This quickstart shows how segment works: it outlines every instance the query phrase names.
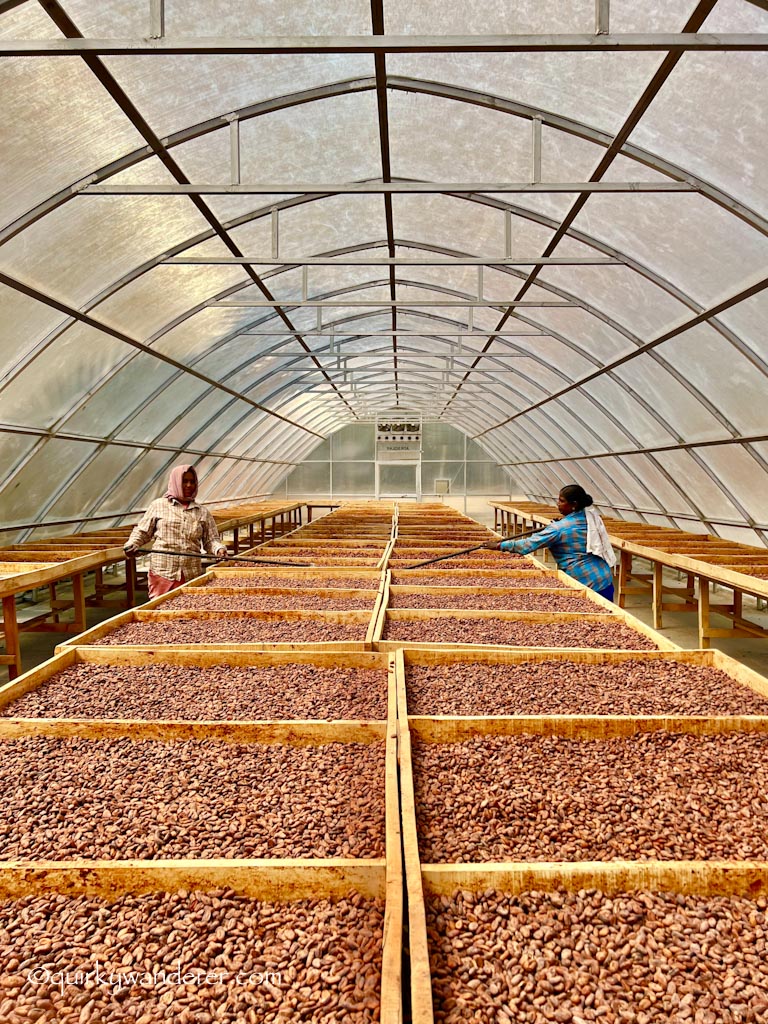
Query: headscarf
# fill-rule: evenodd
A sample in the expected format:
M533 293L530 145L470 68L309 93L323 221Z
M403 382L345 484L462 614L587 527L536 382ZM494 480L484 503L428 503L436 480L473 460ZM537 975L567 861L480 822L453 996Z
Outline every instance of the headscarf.
M183 503L189 500L194 501L197 495L198 485L197 473L192 465L181 465L173 468L170 473L167 491L166 490L165 497L170 499L172 498ZM184 497L182 486L182 479L185 472L192 472L195 476L195 489L190 500Z

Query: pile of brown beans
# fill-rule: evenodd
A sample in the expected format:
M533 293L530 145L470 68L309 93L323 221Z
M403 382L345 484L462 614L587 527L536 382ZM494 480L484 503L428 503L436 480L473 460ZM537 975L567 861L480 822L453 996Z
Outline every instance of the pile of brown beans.
M154 741L68 739L37 737L1 741L0 788L4 794L4 815L0 823L0 858L22 860L93 858L120 859L326 857L382 857L385 851L384 744L331 744L301 747L198 740L169 743Z
M160 1020L178 1024L213 1024L219 1022L250 1024L281 1020L362 1024L379 1020L384 903L352 892L347 898L270 903L220 890L127 895L113 901L87 896L35 895L0 902L0 934L4 951L3 975L0 979L0 1019L9 1024L31 1020L61 1024L149 1024Z
M768 860L768 736L746 733L700 736L654 732L607 740L583 741L533 735L482 737L454 744L414 744L414 769L421 855L424 862L494 861L727 860Z
M479 1024L630 1022L634 1024L722 1024L741 1021L762 1022L768 1019L768 966L765 955L768 933L767 899L633 891L609 895L593 889L568 892L528 891L515 896L492 890L477 895L465 891L449 896L431 896L426 905L436 1023L461 1024L470 1020Z
M378 589L379 576L347 576L300 574L239 574L222 574L205 583L203 587L241 587L302 588Z
M389 607L396 608L438 608L525 610L530 611L595 613L603 610L582 596L580 592L553 594L531 594L519 589L518 593L493 594L490 590L475 594L467 593L404 593L390 592Z
M100 645L188 644L193 643L220 644L266 643L304 643L351 640L364 641L367 628L366 623L339 623L316 619L270 620L244 617L227 619L183 619L134 622L125 624L93 643Z
M432 619L394 620L388 618L383 639L416 643L435 642L447 644L485 644L558 648L595 648L641 650L656 650L655 646L650 639L624 625L589 620L541 623L528 621L491 618L455 618L446 616Z
M504 665L500 664L456 663L448 665L411 666L407 668L408 713L416 715L553 715L568 714L591 715L768 715L768 700L715 669L660 659L651 661L630 660L619 663L588 664L555 660Z
M309 609L343 610L372 609L376 596L375 590L367 597L334 597L303 593L259 594L245 592L236 594L217 594L186 592L178 595L162 605L163 609L198 609L221 610L252 609Z
M291 568L291 563L297 562L302 563L307 567L318 566L339 566L352 565L361 568L375 568L378 561L378 557L360 557L356 556L342 557L332 557L314 554L306 557L300 557L288 555L270 555L268 561L276 563L285 563L287 568ZM237 560L236 557L226 563L228 567L241 567L250 568L252 563ZM258 557L267 558L266 554Z
M441 571L437 566L434 575L417 575L411 572L400 570L393 571L392 584L411 586L476 586L486 588L486 593L493 593L493 588L556 588L569 589L566 584L555 576L531 573L530 577L496 575L490 576L482 576L478 574L450 572L448 562Z
M0 717L56 717L202 720L387 719L387 673L370 669L326 667L297 663L258 667L217 665L204 667L165 664L108 666L84 663L60 671L41 687L18 698L0 711Z

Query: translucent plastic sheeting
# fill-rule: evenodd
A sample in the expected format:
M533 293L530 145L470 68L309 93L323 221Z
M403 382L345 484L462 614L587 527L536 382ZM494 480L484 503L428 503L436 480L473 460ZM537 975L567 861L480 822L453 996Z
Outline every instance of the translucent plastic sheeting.
M344 462L340 463L334 462L332 468L332 474L333 492L338 493L373 493L375 485L375 465L370 462Z
M503 212L476 202L439 195L426 196L394 195L392 199L395 237L404 241L413 240L443 248L450 253L493 256L504 252L505 238L505 220ZM518 219L513 228L515 247L524 254L542 252L552 237L552 231L535 223Z
M49 214L0 249L0 268L78 308L138 265L149 260L203 228L205 223L186 198L173 196L153 197L110 197L94 196L73 201ZM130 331L129 323L114 325Z
M368 195L338 196L315 199L279 210L279 251L282 257L330 252L343 247L386 240L386 227L383 202L380 197ZM259 219L231 229L232 237L246 255L270 254L272 250L272 227L271 214L267 210Z
M140 414L127 424L121 434L132 440L139 440L145 443L156 441L164 443L169 433L169 426L182 411L198 401L200 397L208 391L208 387L204 383L185 375L167 383L151 401L142 407ZM216 402L219 406L225 397L222 393Z
M750 434L765 432L768 421L765 408L766 386L765 370L740 352L728 341L707 325L701 325L663 345L663 355L698 391L722 413L735 431ZM702 423L702 413L696 411L696 404L691 400L685 418L673 407L670 413L678 412L681 429L689 439L711 436ZM721 426L716 436L727 436L727 432Z
M0 174L5 184L0 195L0 224L9 223L49 196L78 181L99 167L137 148L143 141L135 129L109 98L94 76L77 57L52 59L18 58L0 61L0 94L14 100L0 104L0 136L4 140L0 157ZM50 37L59 37L59 31L51 24ZM0 16L0 26L6 19Z
M151 400L152 394L162 392L170 380L179 373L174 368L151 357L124 346L125 361L119 364L119 370L92 387L87 395L83 395L64 422L66 430L99 436L110 436L123 424L127 425L124 429L129 430L133 416L139 415L145 402Z
M681 61L630 138L631 143L650 148L658 146L658 140L663 139L664 155L749 205L764 212L768 201L768 190L762 170L765 160L764 109L762 101L765 80L768 75L768 56L764 53L687 53ZM762 20L762 27L750 30L766 32L768 17L755 8L751 23ZM731 21L727 32L749 31ZM717 103L712 102L713 81L717 83Z
M322 462L304 462L289 474L287 484L289 494L327 494L330 490L330 464Z
M41 442L40 437L4 432L0 432L0 463L4 468L4 474L10 475L23 460L27 458L34 449L40 446Z
M339 460L350 460L371 459L375 458L375 425L371 423L343 429L331 436L331 449L334 461Z
M509 99L546 111L554 111L612 133L616 132L626 118L638 96L649 82L662 59L662 54L620 53L553 53L475 54L471 53L449 54L390 55L387 59L387 73L412 79L448 84ZM490 25L483 16L484 27Z
M657 410L653 403L645 400L641 389L622 385L622 377L604 375L586 384L583 394L565 396L559 401L567 403L569 407L581 409L584 417L600 424L598 428L600 438L608 449L651 445L675 440L675 434L667 423L668 409ZM601 414L611 420L612 428L606 428L603 422L597 419ZM655 365L651 371L657 376L659 371ZM621 431L622 442L616 435L617 430Z
M764 524L768 523L768 476L763 465L751 455L746 446L734 444L724 447L697 449L696 453L703 464L709 468L715 476L729 492L739 497L739 503L751 519Z
M234 286L242 280L242 270L235 267L203 267L157 266L149 272L124 285L113 295L101 302L94 310L94 315L105 322L126 324L134 337L145 342L155 334L168 328L177 317L186 315L189 310L207 301L210 297Z
M422 494L436 494L435 479L448 479L450 483L450 493L462 493L464 489L464 462L435 462L423 461L421 467L422 481Z
M199 431L209 423L215 423L224 406L228 403L228 396L195 386L190 388L187 383L183 406L174 401L177 411L171 422L166 421L166 425L162 433L163 443L176 446L182 450L186 445L200 449L197 438ZM217 442L213 447L221 451ZM151 406L148 411L151 415L154 410Z
M739 290L746 276L768 261L768 242L752 228L706 198L691 194L672 195L654 194L633 195L610 194L592 196L575 221L575 227L593 234L638 260L666 278L673 280L696 300L707 306L717 299ZM662 314L667 307L659 295ZM650 328L658 322L654 316L648 323ZM631 322L640 319L633 309Z
M52 494L73 475L89 455L97 450L97 446L74 441L64 441L50 439L38 448L33 459L28 462L14 474L12 487L5 487L3 493L3 521L8 523L33 521L49 502Z
M63 314L8 287L0 285L0 307L3 315L0 319L0 385L1 388L14 373L22 368L46 335L60 325L64 319Z
M241 181L246 182L273 182L287 185L309 181L346 181L370 178L381 174L375 111L375 93L359 92L324 99L319 104L311 103L279 110L243 121L239 128L240 141ZM230 138L228 125L223 123L222 128L175 147L174 157L192 182L230 183ZM347 143L353 134L355 147L351 150ZM254 197L257 206L261 204L260 197Z
M126 346L94 329L78 324L60 338L50 344L42 355L22 373L12 379L1 393L3 421L40 427L50 427L82 398L115 364L124 354Z
M388 99L392 175L396 178L419 180L483 182L528 180L530 170L530 122L492 110L422 93L407 93L394 91ZM451 126L449 131L434 131L434 125Z
M729 406L715 404L708 410L701 399L711 399L713 381L691 373L692 367L688 364L677 379L661 365L655 353L640 356L613 372L621 380L657 414L659 426L655 432L650 426L643 443L667 443L679 437L685 438L714 439L727 435L728 431L721 419ZM676 339L663 348L663 358L671 356ZM672 363L677 367L682 366L680 357ZM705 387L697 394L695 389L700 383Z
M83 496L88 495L96 515L100 513L100 495L131 466L138 453L136 450L111 447L94 454L80 472L77 477L49 507L46 514L48 518L62 519L75 517L85 511L83 505Z
M172 466L180 462L180 458L172 453L153 451L146 451L139 454L123 475L108 483L108 489L100 500L99 507L92 510L94 514L99 514L145 508L153 499L162 495L165 491L169 473Z
M716 478L706 472L695 459L693 454L687 451L658 453L658 461L677 480L684 481L685 493L694 507L695 513L702 517L723 518L739 520L743 518L738 508L718 483Z

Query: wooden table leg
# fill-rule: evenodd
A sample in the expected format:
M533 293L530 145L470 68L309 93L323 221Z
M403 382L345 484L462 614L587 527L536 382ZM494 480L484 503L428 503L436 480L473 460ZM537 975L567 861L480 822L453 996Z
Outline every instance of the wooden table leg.
M74 618L74 626L76 634L83 632L87 629L86 616L84 578L82 573L72 576Z
M709 580L699 576L698 619L699 647L705 649L709 649L710 645L710 599Z
M653 625L655 629L661 629L663 625L663 565L657 561L652 564L652 575L653 573L652 585Z
M136 603L136 563L134 558L128 558L125 560L126 600L126 606L129 608L134 607Z
M19 638L19 632L16 614L15 595L10 595L3 598L3 626L5 637L6 658L11 660L8 664L9 679L14 679L22 672Z
M617 603L619 607L625 608L627 582L631 574L632 560L632 554L624 550L620 552L618 583Z
M236 555L240 549L239 544L239 528L234 526L233 533L233 551Z

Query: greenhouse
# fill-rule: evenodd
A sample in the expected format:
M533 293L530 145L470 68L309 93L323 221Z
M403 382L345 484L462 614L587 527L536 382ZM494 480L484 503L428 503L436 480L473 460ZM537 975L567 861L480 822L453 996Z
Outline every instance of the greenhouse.
M768 432L768 0L410 0L0 0L0 744L0 949L0 1022L219 1022L667 1022L768 1022Z

